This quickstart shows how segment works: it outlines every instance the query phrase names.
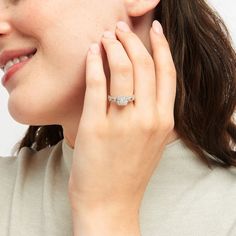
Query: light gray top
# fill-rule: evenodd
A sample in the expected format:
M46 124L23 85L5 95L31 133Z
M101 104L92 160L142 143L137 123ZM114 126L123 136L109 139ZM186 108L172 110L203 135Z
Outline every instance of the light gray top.
M162 158L153 174L145 192L140 211L140 224L142 236L236 236L236 168L225 169L220 167L215 167L211 170L191 151L185 146L181 139L179 139L166 146ZM0 157L0 179L1 183L0 202L0 236L7 236L66 236L73 235L71 211L67 190L69 175L72 163L73 150L63 139L54 146L37 151L27 147L22 148L19 155L6 158Z

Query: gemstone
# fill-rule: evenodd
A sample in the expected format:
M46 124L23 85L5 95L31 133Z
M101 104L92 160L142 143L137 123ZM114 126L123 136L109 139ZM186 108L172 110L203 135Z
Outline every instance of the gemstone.
M119 96L121 97L117 97L116 100L117 104L121 106L124 106L128 104L128 100L127 97L123 96Z

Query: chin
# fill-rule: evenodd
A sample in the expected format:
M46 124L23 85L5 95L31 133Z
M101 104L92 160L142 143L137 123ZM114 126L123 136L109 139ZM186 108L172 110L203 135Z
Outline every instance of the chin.
M31 106L28 104L21 101L16 103L14 100L14 102L10 99L9 98L8 105L8 109L9 113L14 120L19 123L26 125L35 125L33 126L46 125L53 124L56 122L53 122L52 117L53 117L50 111L45 110L45 108L40 109L39 106Z

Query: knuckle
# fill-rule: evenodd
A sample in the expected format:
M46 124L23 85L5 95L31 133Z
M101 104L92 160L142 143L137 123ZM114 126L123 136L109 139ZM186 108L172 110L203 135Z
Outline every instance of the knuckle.
M170 50L170 47L168 41L163 38L160 38L160 41L158 43L159 46L164 48L168 50Z
M145 133L152 134L156 133L157 130L155 125L153 125L149 123L150 124L147 124L143 126L142 127L142 132Z
M167 133L171 132L174 128L175 125L174 118L165 118L167 119L162 119L159 123L159 129L165 133Z
M167 76L171 78L175 78L177 77L177 73L175 68L176 67L172 65L172 62L168 63L170 62L166 62L165 65L166 65L164 68L163 64L161 64L157 65L157 70L161 72L160 73L164 76Z
M116 40L112 40L108 41L107 47L108 45L108 50L112 50L111 51L118 49L119 50L123 48L123 46L121 42L119 40L115 39Z
M140 124L141 130L143 133L147 133L152 134L156 132L157 132L158 128L158 124L157 119L156 117L150 115L148 118L148 116L144 117L146 118L142 117L143 119L139 122Z
M157 132L158 128L157 124L153 122L146 122L148 123L144 123L141 125L141 129L143 133L153 134Z
M177 75L177 73L174 65L170 65L170 66L166 68L167 72L168 75L172 77L176 77Z
M114 66L114 71L115 71L119 73L121 73L125 75L130 75L130 74L132 70L132 64L129 62L119 62L115 65Z
M96 88L102 86L103 86L103 82L104 84L102 76L94 74L96 75L92 76L89 76L86 81L86 86L90 88Z
M165 37L158 37L155 41L156 46L159 47L163 48L167 50L170 50L170 46L168 41L167 41Z
M153 68L154 66L154 62L151 56L147 56L137 55L136 58L136 62L144 67L148 67L149 69L149 67Z
M147 133L151 134L158 133L167 133L171 132L174 128L175 124L173 115L171 116L163 115L161 116L157 114L147 114L144 116L142 116L142 119L138 118L138 122L137 120L138 125L143 133ZM162 118L157 118L160 117Z
M120 42L116 39L111 39L113 40L109 40L105 43L107 43L108 47L113 47L118 45L119 43Z

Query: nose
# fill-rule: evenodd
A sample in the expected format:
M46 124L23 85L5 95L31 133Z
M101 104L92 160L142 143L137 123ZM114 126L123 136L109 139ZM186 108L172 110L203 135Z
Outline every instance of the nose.
M1 0L0 1L0 35L1 37L5 35L9 34L10 30L11 30L11 26L9 20L10 16L9 18L9 5L5 3L1 2Z
M0 18L0 36L6 35L9 34L9 33L11 29L10 24L8 22L4 21L3 22Z

